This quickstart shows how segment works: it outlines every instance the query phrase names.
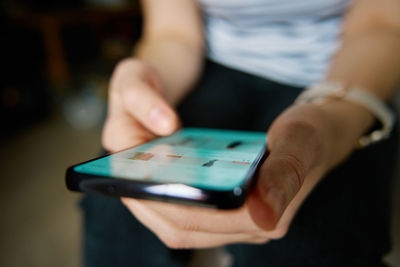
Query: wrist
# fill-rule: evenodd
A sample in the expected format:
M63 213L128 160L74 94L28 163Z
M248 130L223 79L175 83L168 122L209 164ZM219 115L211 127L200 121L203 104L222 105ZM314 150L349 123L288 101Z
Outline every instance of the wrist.
M333 131L338 139L340 136L341 138L346 137L353 145L357 143L359 137L366 133L373 125L375 121L374 116L364 107L356 103L348 101L344 99L333 101L329 101L319 106L319 109L326 114L326 115L332 123Z
M295 101L296 104L307 103L319 104L320 105L330 102L344 101L353 104L362 108L380 122L381 127L379 128L364 134L358 140L357 147L362 148L382 140L389 137L393 127L395 117L392 111L378 98L373 94L367 90L354 87L343 86L342 84L334 82L323 82L310 87L301 94Z
M329 160L328 169L329 169L335 166L345 159L349 154L353 152L358 145L359 139L374 125L375 119L373 115L368 110L362 106L352 102L344 100L339 100L335 101L330 101L318 106L319 111L323 116L325 118L328 131L327 135L329 140L328 142Z

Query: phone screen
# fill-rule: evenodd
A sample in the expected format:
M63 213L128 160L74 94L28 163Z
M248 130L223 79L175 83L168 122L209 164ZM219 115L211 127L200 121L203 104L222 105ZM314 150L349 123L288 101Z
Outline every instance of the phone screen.
M74 167L75 172L112 178L116 178L137 181L145 181L159 183L177 183L210 190L229 190L241 185L247 177L249 171L260 157L260 153L264 150L266 139L265 133L259 132L248 132L193 128L186 128L170 136L158 138L153 141L98 159Z

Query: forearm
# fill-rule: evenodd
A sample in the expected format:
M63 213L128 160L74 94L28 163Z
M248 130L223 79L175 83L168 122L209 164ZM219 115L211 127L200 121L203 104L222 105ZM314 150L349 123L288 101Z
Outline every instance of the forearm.
M366 33L357 35L344 36L342 45L336 56L325 80L338 82L347 87L359 87L370 92L376 97L384 101L388 101L394 94L400 83L400 30L385 28L380 30L376 29Z
M388 101L394 95L400 84L400 23L397 19L398 13L394 16L381 14L368 14L367 9L371 11L371 7L357 6L350 13L344 26L340 48L336 54L325 79L327 81L338 83L347 88L352 88L356 87L366 91L382 101ZM373 124L375 120L371 112L362 106L345 100L339 101L328 101L318 108L331 120L330 135L331 167L344 159L355 146L360 136L364 135ZM374 3L365 1L361 5Z
M392 31L388 31L366 33L360 36L348 37L343 40L343 44L337 55L326 80L338 82L347 88L357 87L370 93L382 101L388 101L394 94L400 83L400 30L398 35ZM336 142L335 148L338 152L333 154L341 156L341 154L346 153L346 147L354 147L359 137L365 134L374 122L374 118L370 112L365 108L359 105L345 101L338 101L327 104L322 108L335 115L337 127L333 129L334 138L338 140L342 139L342 142ZM346 136L345 139L339 137Z
M179 37L169 36L160 36L156 38L142 40L135 49L135 56L145 61L153 67L158 74L161 80L163 92L168 102L175 106L184 97L194 84L201 72L203 60L203 45L194 43L187 42L183 40L179 40Z
M344 22L341 38L341 45L333 60L329 70L326 76L326 80L338 82L347 87L352 87L356 86L368 91L381 100L386 101L391 98L400 84L400 0L384 0L380 1L368 0L354 0L353 5L349 10Z

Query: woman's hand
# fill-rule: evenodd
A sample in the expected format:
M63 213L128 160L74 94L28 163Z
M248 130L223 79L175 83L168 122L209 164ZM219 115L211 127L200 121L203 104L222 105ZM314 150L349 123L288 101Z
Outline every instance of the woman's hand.
M109 92L109 107L107 119L104 127L102 139L103 146L110 151L116 151L148 141L158 135L167 135L174 132L178 126L178 118L174 110L166 101L162 95L162 87L156 72L149 66L142 61L131 58L120 62L112 75Z
M301 105L290 108L278 117L271 127L268 133L268 147L271 152L259 171L257 184L244 206L239 209L226 211L195 207L191 207L159 202L122 198L123 202L133 214L168 246L172 248L205 248L234 243L264 243L271 239L281 238L285 235L292 220L300 205L325 173L331 168L347 157L351 152L358 135L359 128L352 131L351 127L361 127L361 123L371 123L372 120L366 111L354 104L342 102L324 107L313 105ZM349 114L355 114L355 122L343 118L350 118ZM348 127L344 131L341 127Z

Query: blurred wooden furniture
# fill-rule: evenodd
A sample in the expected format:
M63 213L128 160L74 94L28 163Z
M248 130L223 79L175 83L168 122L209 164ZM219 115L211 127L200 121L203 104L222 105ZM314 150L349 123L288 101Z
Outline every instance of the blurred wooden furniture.
M61 88L70 81L70 72L67 60L61 33L64 27L78 25L89 25L98 28L107 23L114 20L140 16L140 8L136 3L128 6L108 7L97 6L91 7L85 7L60 11L42 12L35 11L24 8L15 9L13 12L8 12L12 20L26 27L32 28L40 32L44 41L48 78L55 88Z

